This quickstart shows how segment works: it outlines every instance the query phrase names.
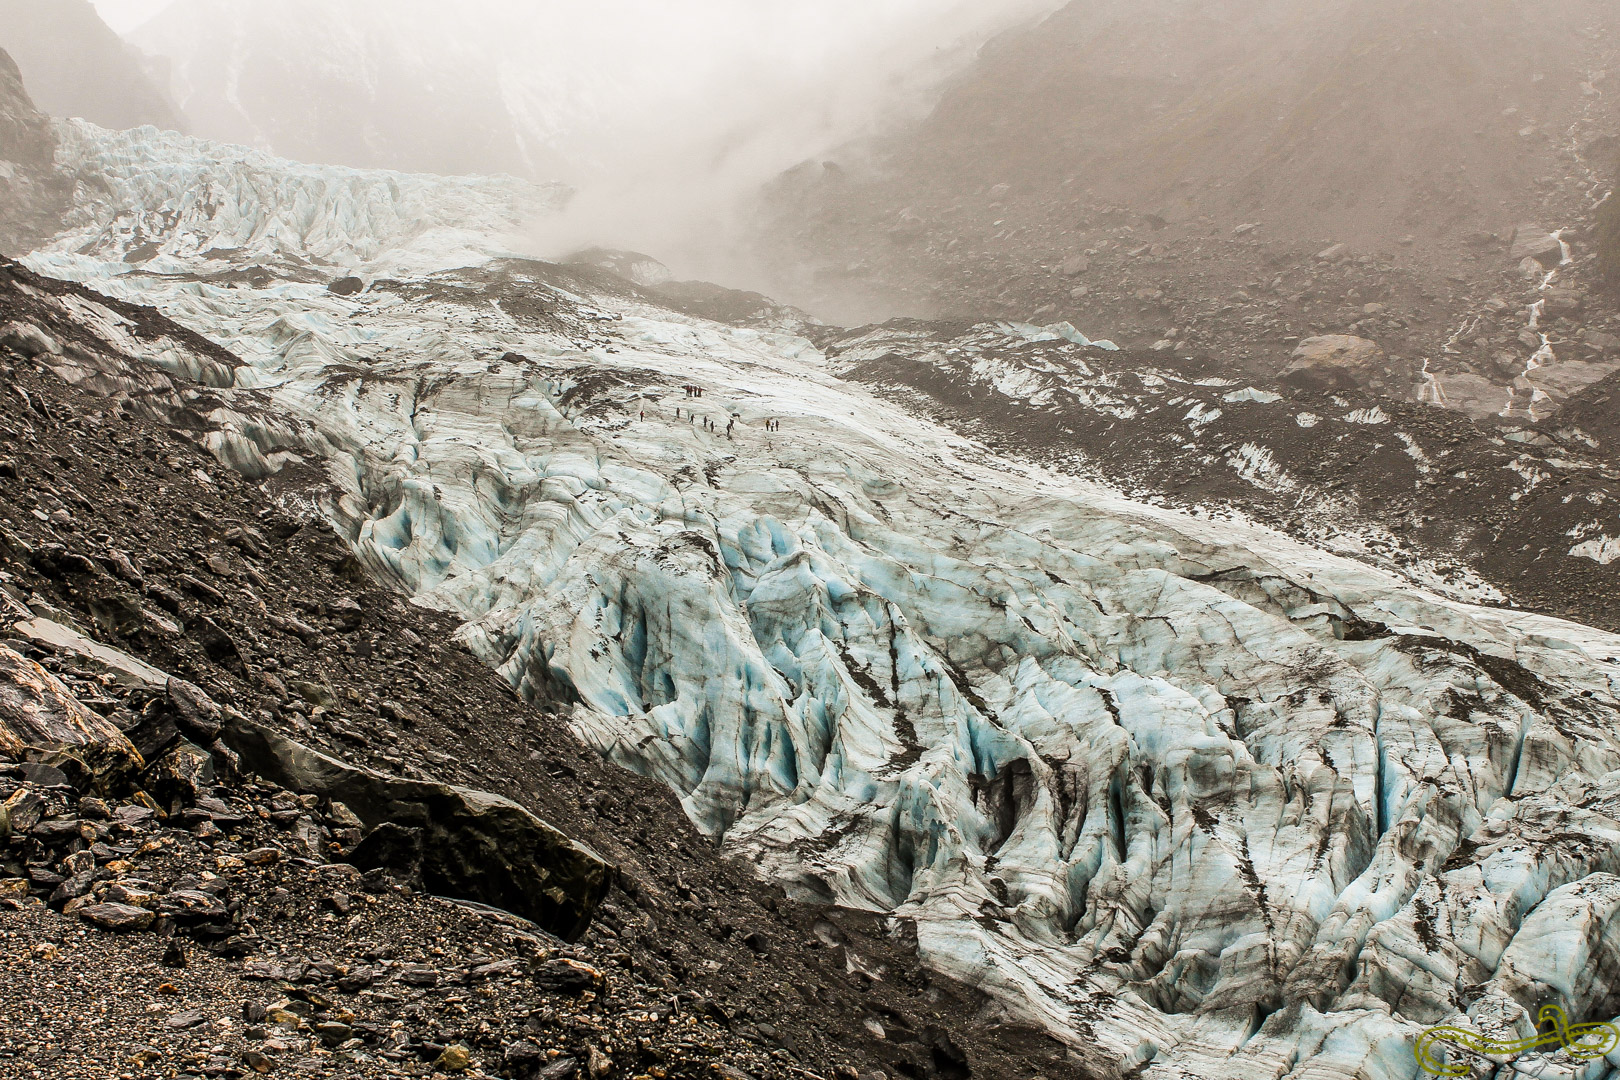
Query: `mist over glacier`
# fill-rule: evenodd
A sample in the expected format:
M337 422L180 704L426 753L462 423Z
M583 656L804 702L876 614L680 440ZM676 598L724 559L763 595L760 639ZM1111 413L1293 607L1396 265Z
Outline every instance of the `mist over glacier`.
M715 0L674 5L647 0L523 4L494 0L447 5L419 0L283 0L175 0L154 13L149 5L101 0L104 11L132 28L129 39L170 66L173 92L194 134L311 162L448 174L506 172L537 181L562 181L577 189L568 214L536 224L535 244L554 253L589 244L650 250L687 275L716 277L738 271L714 239L737 204L782 170L874 129L881 121L925 109L935 86L994 32L1058 6L1056 0L794 0L788 3Z

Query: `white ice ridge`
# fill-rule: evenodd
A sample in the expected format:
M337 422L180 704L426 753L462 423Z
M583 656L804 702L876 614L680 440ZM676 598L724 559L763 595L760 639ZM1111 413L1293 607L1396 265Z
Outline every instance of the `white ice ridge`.
M248 148L213 143L152 128L113 133L80 120L57 121L57 164L76 184L74 207L65 232L32 256L30 263L42 272L73 279L136 266L151 274L206 273L266 266L281 270L305 268L326 282L332 268L367 276L418 274L474 262L510 251L525 222L559 209L569 192L558 185L539 185L509 177L440 177L300 164Z
M568 700L578 736L627 767L667 781L698 824L797 894L914 918L926 961L988 990L1009 1013L1049 1024L1107 1076L1411 1080L1417 1032L1441 1021L1527 1035L1542 1002L1584 1022L1620 1013L1620 638L1551 618L1467 606L1259 528L1136 505L1108 490L1012 463L834 377L806 340L710 324L615 296L586 295L552 268L503 262L343 299L306 284L230 288L115 269L95 285L154 305L249 361L237 383L259 385L294 420L278 437L324 458L339 495L330 510L362 558L387 580L467 618L466 639L524 693ZM222 413L221 457L262 469L269 436Z

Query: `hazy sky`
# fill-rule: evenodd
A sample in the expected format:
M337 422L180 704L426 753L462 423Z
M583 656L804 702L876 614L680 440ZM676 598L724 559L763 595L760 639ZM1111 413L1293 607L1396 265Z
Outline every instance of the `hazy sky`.
M168 4L171 0L92 0L102 17L116 32L125 33L151 17Z

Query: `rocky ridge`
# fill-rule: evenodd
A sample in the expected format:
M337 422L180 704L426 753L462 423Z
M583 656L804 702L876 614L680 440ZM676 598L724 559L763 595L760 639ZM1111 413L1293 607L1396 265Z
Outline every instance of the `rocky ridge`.
M36 109L24 86L14 60L0 48L0 254L19 254L55 231L60 213L67 205L66 190L54 173L53 160L56 141L48 119Z

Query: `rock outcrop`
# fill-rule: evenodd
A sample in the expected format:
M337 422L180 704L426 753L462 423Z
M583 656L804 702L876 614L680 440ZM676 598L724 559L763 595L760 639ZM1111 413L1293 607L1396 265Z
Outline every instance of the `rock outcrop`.
M54 231L57 218L66 203L65 186L52 174L56 139L48 118L37 110L24 85L20 71L11 56L0 47L0 254L19 254Z
M1526 224L1515 228L1510 246L1509 259L1515 265L1526 259L1532 259L1549 269L1558 266L1563 257L1564 246L1560 236L1538 225Z
M51 165L56 141L51 133L48 119L35 108L24 85L20 71L10 55L0 48L0 160L31 169L46 169Z
M85 707L54 675L0 644L0 760L33 761L57 767L72 765L72 775L86 781L96 790L106 791L130 780L145 764L138 750L118 727Z
M224 736L249 769L293 791L344 804L370 829L419 830L421 880L433 892L479 901L526 917L562 939L578 940L610 885L613 871L595 852L571 840L508 799L451 785L389 776L343 763L242 717L228 722Z

